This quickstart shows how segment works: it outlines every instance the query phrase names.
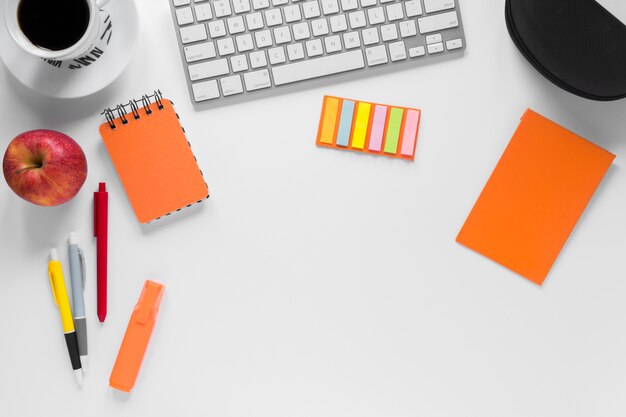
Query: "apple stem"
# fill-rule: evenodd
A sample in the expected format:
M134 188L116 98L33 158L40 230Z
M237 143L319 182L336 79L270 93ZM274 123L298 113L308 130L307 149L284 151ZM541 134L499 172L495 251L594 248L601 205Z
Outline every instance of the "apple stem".
M23 168L16 171L16 174L19 174L23 172L35 169L41 168L42 166L42 164L37 164L39 165L34 165Z

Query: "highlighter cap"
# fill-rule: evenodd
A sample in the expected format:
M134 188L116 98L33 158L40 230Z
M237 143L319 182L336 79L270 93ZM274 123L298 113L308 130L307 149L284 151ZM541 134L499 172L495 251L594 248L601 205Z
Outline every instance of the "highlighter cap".
M165 289L164 285L152 281L146 280L142 292L132 314L113 369L110 377L109 384L111 387L125 392L130 392L134 386L146 350L155 324L159 309L161 300Z

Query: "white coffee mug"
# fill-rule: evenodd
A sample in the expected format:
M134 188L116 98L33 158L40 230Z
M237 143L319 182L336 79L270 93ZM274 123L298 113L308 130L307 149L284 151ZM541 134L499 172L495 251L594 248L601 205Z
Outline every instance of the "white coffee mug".
M21 0L6 0L5 20L7 29L10 35L21 48L27 52L35 56L46 59L60 61L78 57L88 52L96 45L103 20L103 13L100 13L100 8L110 1L108 0L85 0L89 8L89 22L86 30L81 39L73 45L63 50L50 50L33 44L26 36L21 29L18 20L18 10Z

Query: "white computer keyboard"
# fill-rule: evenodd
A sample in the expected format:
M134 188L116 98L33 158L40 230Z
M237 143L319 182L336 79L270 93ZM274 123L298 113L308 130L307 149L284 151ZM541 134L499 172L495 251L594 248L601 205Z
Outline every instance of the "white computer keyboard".
M386 69L398 68L401 64L416 64L437 60L441 57L456 54L466 48L458 0L170 0L171 7L191 98L195 105L222 104L261 95L266 95L331 78L376 74Z

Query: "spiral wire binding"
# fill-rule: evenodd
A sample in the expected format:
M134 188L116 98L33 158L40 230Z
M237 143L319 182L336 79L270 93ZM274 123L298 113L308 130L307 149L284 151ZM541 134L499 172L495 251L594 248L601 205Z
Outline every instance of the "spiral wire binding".
M130 100L129 103L129 105L133 114L133 116L135 120L140 118L137 105L135 104L134 100Z
M155 90L153 94L143 95L140 100L132 99L126 104L118 104L114 109L107 108L100 114L105 116L106 121L112 130L117 128L115 121L119 119L123 125L128 123L127 115L132 114L134 119L136 120L141 118L138 106L140 103L147 116L151 115L153 111L151 107L151 101L153 100L158 110L162 110L164 107L162 99L163 97L160 90ZM117 118L115 115L117 112Z

